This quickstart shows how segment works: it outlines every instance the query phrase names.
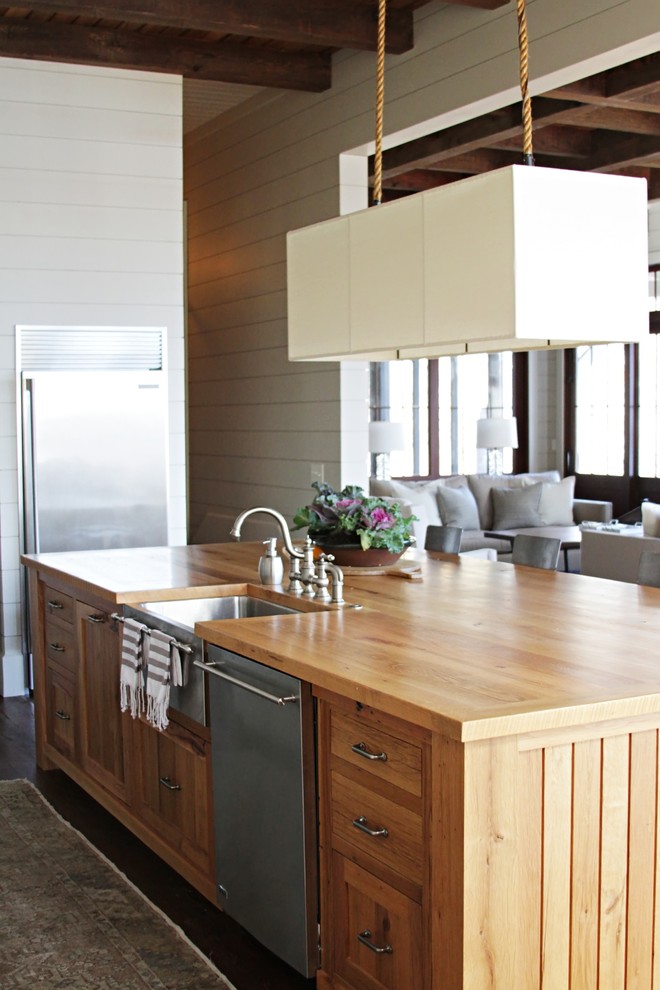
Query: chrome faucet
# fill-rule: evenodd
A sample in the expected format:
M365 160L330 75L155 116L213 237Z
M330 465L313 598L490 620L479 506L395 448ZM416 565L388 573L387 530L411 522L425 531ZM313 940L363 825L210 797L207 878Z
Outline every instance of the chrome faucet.
M243 511L236 518L229 534L234 538L240 540L242 526L246 519L253 514L262 513L270 515L278 522L285 547L290 559L289 584L286 590L290 593L316 599L338 605L344 604L343 593L343 570L334 564L332 555L321 554L316 568L314 558L314 548L311 539L307 536L303 549L298 549L293 546L288 525L283 515L276 510L266 507L255 507ZM331 587L330 593L327 586Z

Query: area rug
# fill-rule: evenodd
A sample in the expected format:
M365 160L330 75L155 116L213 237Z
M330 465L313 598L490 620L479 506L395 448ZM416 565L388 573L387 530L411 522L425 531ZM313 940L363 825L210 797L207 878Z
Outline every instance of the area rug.
M4 990L39 988L43 990L219 990L236 990L186 938L186 937L77 831L64 821L27 780L0 781L0 987Z

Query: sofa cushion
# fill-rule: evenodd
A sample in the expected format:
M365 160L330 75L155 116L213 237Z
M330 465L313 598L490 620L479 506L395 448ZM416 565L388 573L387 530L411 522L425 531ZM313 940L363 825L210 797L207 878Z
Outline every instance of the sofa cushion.
M544 484L540 483L531 486L508 488L493 488L492 492L493 510L493 527L496 531L539 526L541 522L539 511L539 505Z
M543 482L539 508L539 513L542 525L549 525L570 526L574 525L573 503L575 484L575 476L570 476L557 483L549 482Z
M415 514L420 515L418 508L422 510L427 525L431 524L440 525L440 517L436 497L438 485L436 480L427 484L413 486L402 482L391 481L390 484L392 496L410 501L415 507Z
M493 508L491 492L496 488L523 488L541 482L560 482L559 472L553 471L530 473L514 475L468 475L468 484L475 497L478 506L481 529L488 530L493 528Z
M474 496L467 486L455 487L445 486L438 489L436 496L441 519L443 525L460 527L464 530L476 530L480 529L478 510Z

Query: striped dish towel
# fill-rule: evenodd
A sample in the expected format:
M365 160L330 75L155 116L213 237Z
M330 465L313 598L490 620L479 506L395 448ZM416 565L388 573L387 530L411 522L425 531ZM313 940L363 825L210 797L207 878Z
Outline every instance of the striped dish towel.
M134 719L144 710L144 703L143 672L145 664L144 647L147 629L145 625L131 618L125 618L123 623L120 677L120 701L121 711L129 711Z
M147 708L146 713L147 721L159 730L164 730L168 725L167 711L169 703L170 685L182 686L182 670L181 657L177 642L172 636L157 629L151 629L146 645L147 687Z

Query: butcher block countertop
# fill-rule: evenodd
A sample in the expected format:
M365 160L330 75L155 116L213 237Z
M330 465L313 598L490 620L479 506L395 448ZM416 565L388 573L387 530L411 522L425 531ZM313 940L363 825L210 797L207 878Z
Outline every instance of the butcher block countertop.
M206 641L288 672L316 686L463 741L551 731L634 716L648 716L649 726L660 725L660 590L578 575L544 571L478 559L409 551L404 565L391 572L365 576L347 569L344 591L346 602L362 608L322 609L291 615L198 623L196 630ZM117 604L219 593L218 585L256 585L261 543L248 543L25 555L23 563L38 570L43 579L64 581L78 592L98 595ZM418 566L422 579L411 579L410 571Z

